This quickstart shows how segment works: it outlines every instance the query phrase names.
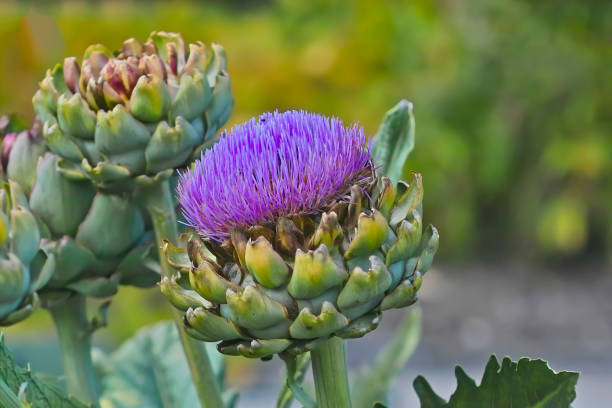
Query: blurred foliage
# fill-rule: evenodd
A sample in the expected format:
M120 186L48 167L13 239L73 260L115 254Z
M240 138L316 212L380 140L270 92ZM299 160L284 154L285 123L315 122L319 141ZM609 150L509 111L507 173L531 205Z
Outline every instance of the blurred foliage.
M405 167L422 170L426 185L425 214L439 226L444 239L440 255L447 259L483 257L503 251L518 256L538 256L548 260L600 256L612 250L612 114L612 83L609 70L612 62L612 3L603 0L554 2L504 1L357 1L321 0L306 2L285 2L171 3L143 3L96 2L79 4L67 2L45 8L5 3L0 18L1 73L0 111L15 111L31 116L30 98L47 68L67 55L80 56L89 43L102 42L114 48L131 35L144 40L152 29L181 31L187 40L219 41L226 47L237 105L230 123L234 124L268 109L303 108L342 117L346 121L359 121L372 136L383 114L402 97L414 102L417 125L417 147Z

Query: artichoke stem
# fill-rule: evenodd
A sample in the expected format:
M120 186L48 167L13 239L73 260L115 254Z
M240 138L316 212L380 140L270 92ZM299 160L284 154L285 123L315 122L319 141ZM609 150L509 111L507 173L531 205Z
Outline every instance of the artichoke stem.
M315 385L317 404L317 408L350 408L351 404L348 381L346 361L345 340L337 337L332 337L311 351L312 366Z
M191 338L185 332L182 321L183 317L179 311L173 308L173 317L178 329L179 335L190 369L194 385L202 408L224 408L219 386L211 365L204 343ZM145 194L147 209L153 222L155 233L156 242L161 245L163 238L168 239L174 246L178 242L178 232L174 204L171 194L169 182L166 178L155 182L146 189ZM160 263L163 275L169 277L173 275L174 271L167 261L158 245Z
M49 310L57 330L63 365L64 373L67 379L68 389L70 393L83 402L97 406L99 394L99 389L92 362L91 351L91 333L86 311L86 300L84 295L74 294L67 299L54 306Z

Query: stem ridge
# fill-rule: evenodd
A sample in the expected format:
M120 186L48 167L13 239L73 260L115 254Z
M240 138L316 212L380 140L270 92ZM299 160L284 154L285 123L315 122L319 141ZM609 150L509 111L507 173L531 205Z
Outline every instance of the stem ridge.
M351 408L346 361L345 340L337 337L332 337L311 351L312 364L318 408Z

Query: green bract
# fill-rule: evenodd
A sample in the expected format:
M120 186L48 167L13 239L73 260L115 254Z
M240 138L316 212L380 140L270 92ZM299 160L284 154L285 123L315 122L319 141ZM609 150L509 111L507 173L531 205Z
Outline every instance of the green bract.
M63 65L58 64L48 71L33 99L35 110L44 123L43 135L50 150L64 159L60 164L63 171L70 175L82 173L95 182L98 188L113 191L124 191L131 188L131 178L142 175L152 176L164 170L182 167L211 142L218 128L227 121L233 106L229 77L227 73L225 52L220 45L212 44L210 50L200 42L186 46L181 36L175 33L153 32L143 45L134 39L125 41L121 50L111 54L103 45L92 45L86 51L80 65L74 57L66 58Z
M434 226L422 228L422 204L423 188L420 174L412 173L408 184L401 181L396 189L387 177L375 178L365 191L357 185L351 189L350 196L338 200L323 213L279 218L276 223L253 226L246 230L234 230L230 239L220 243L205 241L194 235L189 236L186 250L175 248L166 242L166 258L180 272L171 279L165 278L160 283L162 291L174 306L184 311L184 324L188 333L203 341L220 341L217 349L226 354L260 358L283 352L300 354L333 335L346 338L360 337L377 327L382 310L410 306L416 301L423 274L429 269L438 246L438 233Z
M4 136L7 158L4 168L8 182L2 197L2 223L3 261L2 280L0 300L9 310L22 301L25 295L38 291L38 295L50 305L74 292L96 297L105 297L115 293L119 283L150 287L159 277L159 267L151 235L146 225L146 214L127 197L98 192L87 178L67 177L58 170L59 157L49 152L36 125L32 130ZM20 292L14 285L23 285ZM2 308L0 318L5 314Z

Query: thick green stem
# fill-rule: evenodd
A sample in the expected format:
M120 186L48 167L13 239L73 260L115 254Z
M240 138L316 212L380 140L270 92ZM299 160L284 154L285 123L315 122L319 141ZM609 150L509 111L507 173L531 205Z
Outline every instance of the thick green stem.
M328 340L311 351L312 366L316 392L317 408L350 408L351 406L346 363L345 340L337 337L333 337Z
M91 355L91 333L86 311L86 300L84 295L74 294L67 299L52 307L50 311L57 330L64 371L70 393L85 403L97 404L99 394L97 380L94 373Z
M202 408L223 408L221 393L206 350L203 343L188 336L184 329L182 322L182 314L176 310L173 310L173 316L179 332L179 336L189 365L192 377L199 399ZM146 195L148 211L152 219L154 225L156 242L160 244L163 239L167 239L176 246L178 238L177 222L168 179L156 181L149 187ZM170 276L175 272L166 260L160 249L160 262L164 276Z

